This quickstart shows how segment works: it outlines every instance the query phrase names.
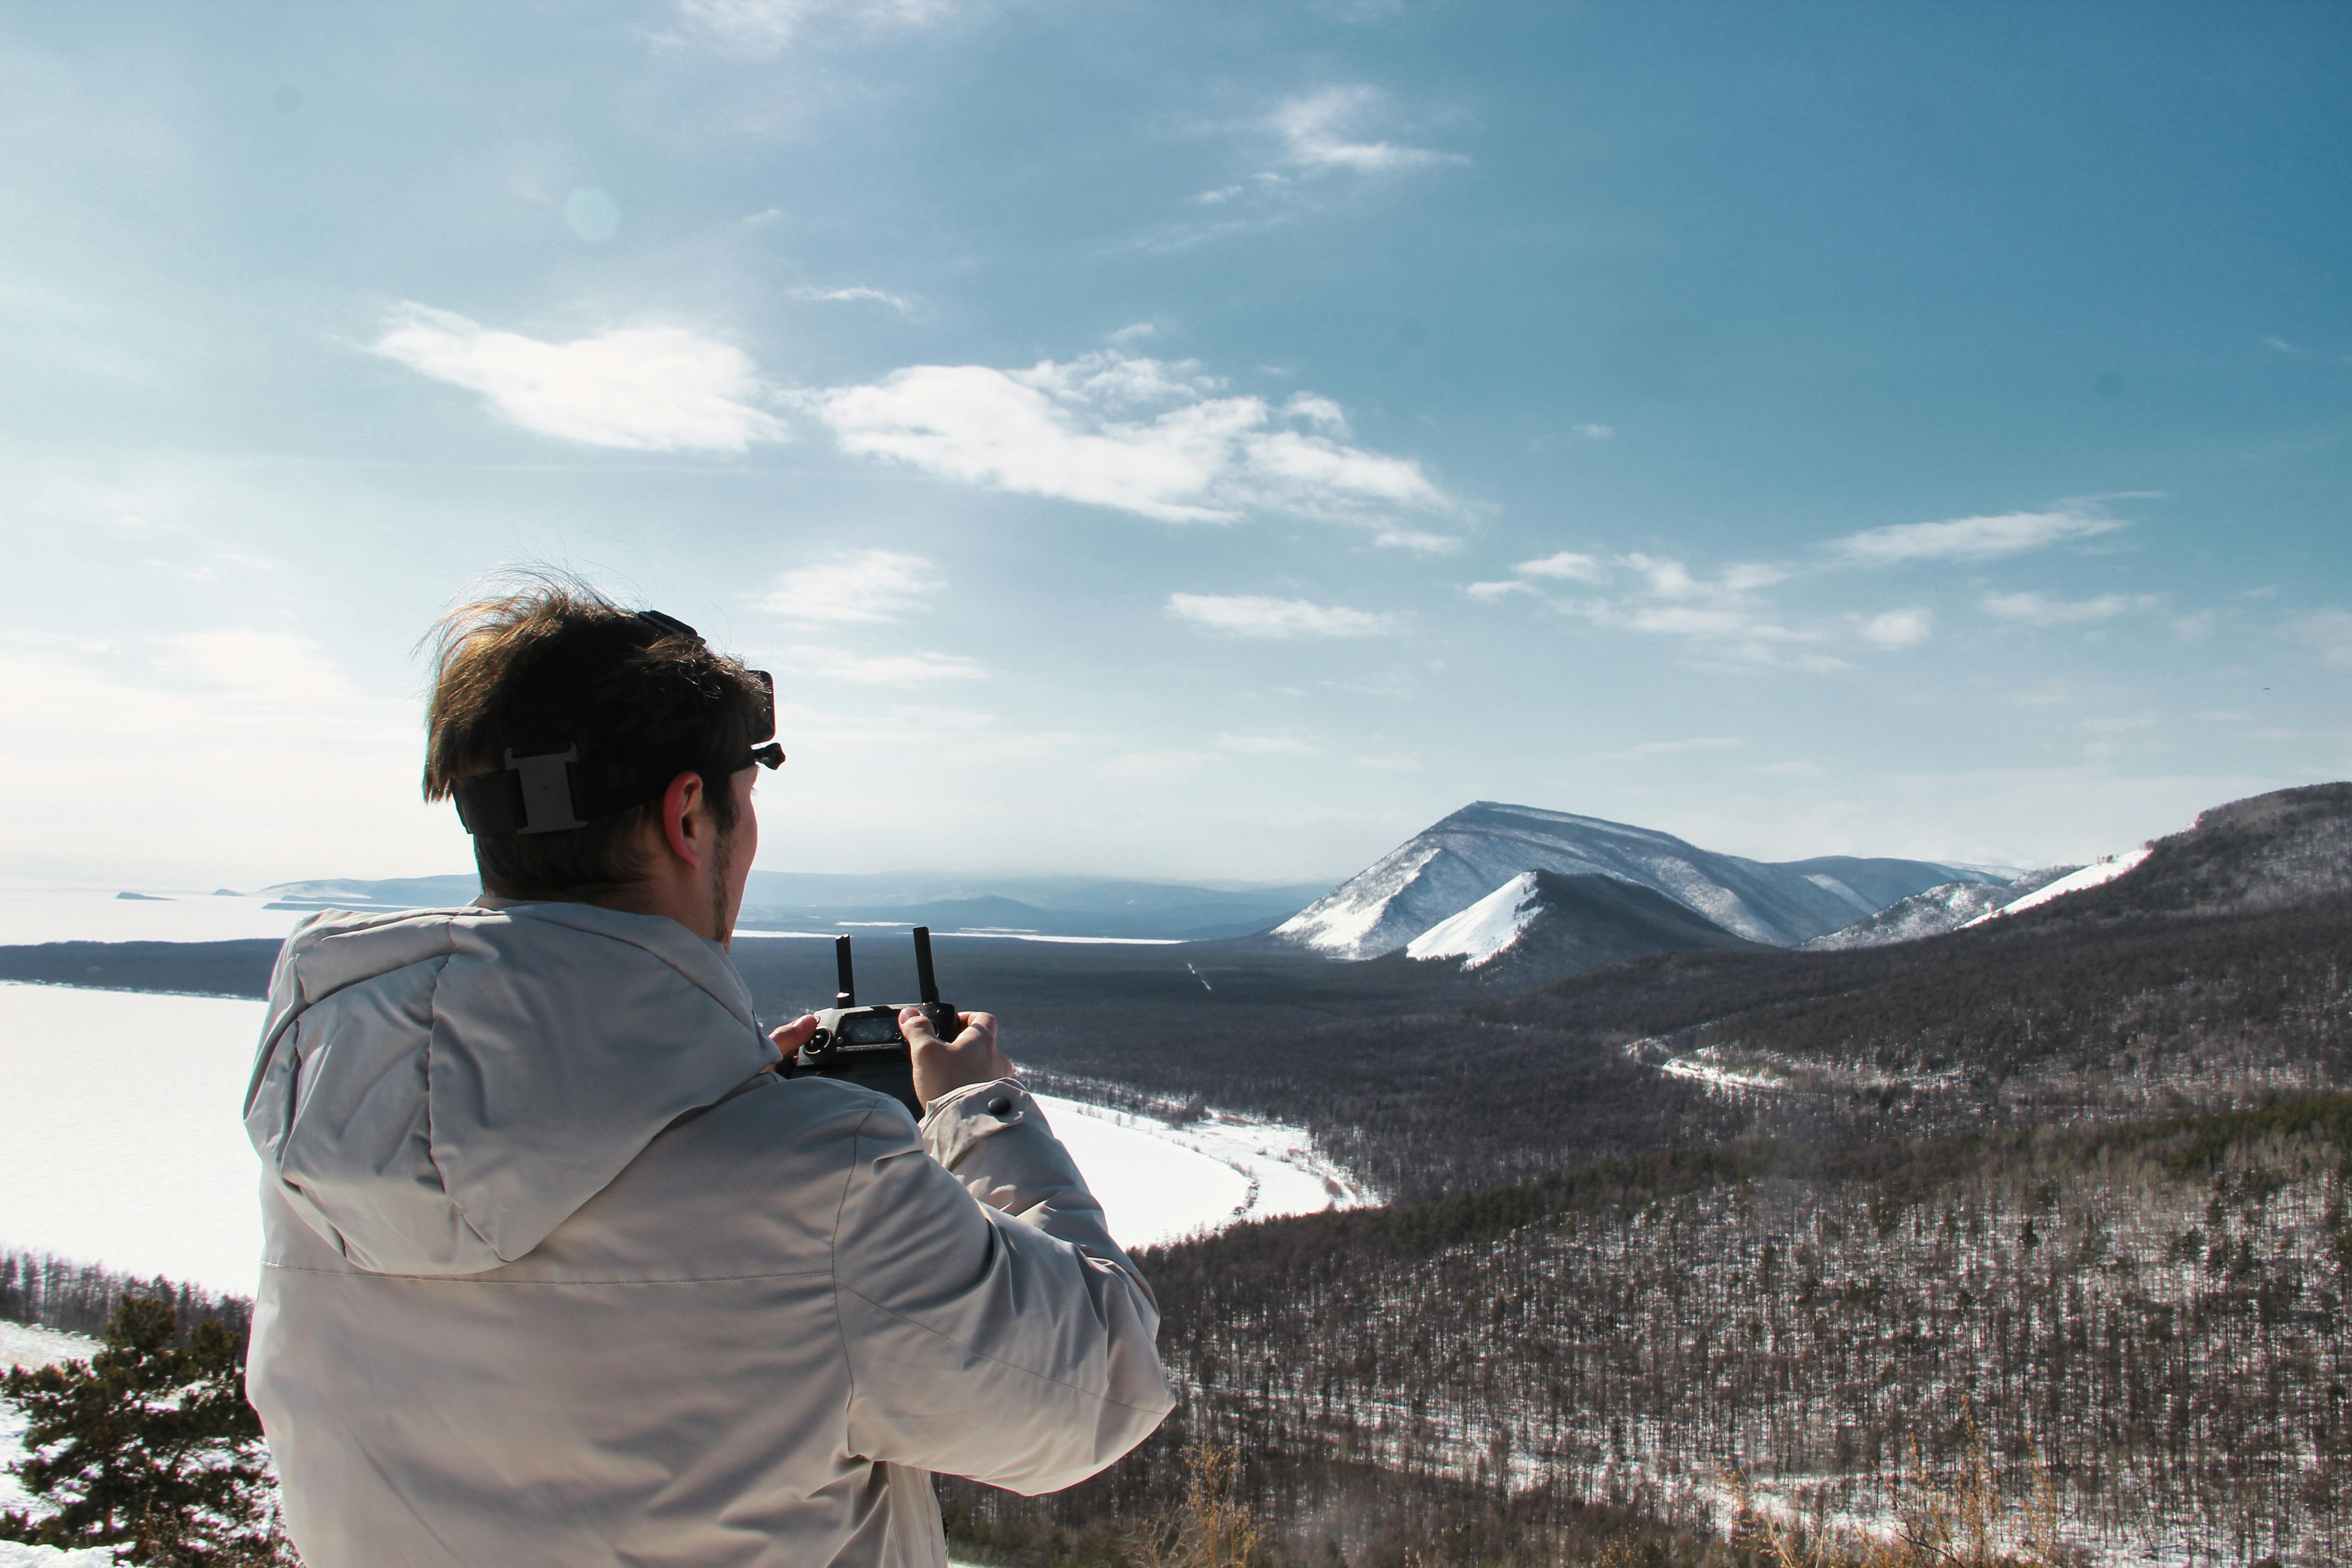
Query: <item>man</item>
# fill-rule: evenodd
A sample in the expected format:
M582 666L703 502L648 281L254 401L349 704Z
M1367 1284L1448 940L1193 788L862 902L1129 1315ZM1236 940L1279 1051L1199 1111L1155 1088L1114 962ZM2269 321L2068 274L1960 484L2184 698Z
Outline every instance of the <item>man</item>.
M908 1011L920 1128L895 1099L834 1080L770 1071L814 1031L808 1016L763 1036L726 950L757 842L752 781L778 761L767 679L712 652L688 626L560 584L459 609L441 625L428 719L427 798L455 797L474 840L486 896L463 910L318 916L297 930L279 959L245 1121L264 1164L265 1254L247 1375L282 1479L289 1531L309 1568L944 1563L930 1470L1033 1492L1073 1485L1141 1442L1171 1405L1154 1346L1157 1307L1067 1155L999 1051L992 1016L965 1013L951 1041Z

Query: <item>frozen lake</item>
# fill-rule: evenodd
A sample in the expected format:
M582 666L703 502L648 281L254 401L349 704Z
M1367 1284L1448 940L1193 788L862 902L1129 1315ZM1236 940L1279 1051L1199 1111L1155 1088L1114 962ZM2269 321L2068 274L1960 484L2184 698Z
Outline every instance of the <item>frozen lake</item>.
M201 942L254 939L282 940L318 906L271 908L278 897L265 891L239 892L174 887L72 887L0 881L0 946L69 941L112 942L138 941ZM939 933L965 939L1080 945L1178 946L1177 939L1044 935L999 930L942 931ZM868 925L900 930L895 921L855 921L812 931L740 930L737 940L827 940Z
M0 1142L0 1243L249 1295L261 1244L256 1200L257 1166L238 1118L264 1006L257 1001L0 983L0 1073L12 1134ZM1298 1130L1216 1116L1181 1128L1052 1097L1040 1097L1045 1113L1102 1200L1114 1233L1127 1246L1148 1245L1234 1222L1363 1201Z
M127 941L204 942L261 938L282 941L309 911L268 909L271 898L259 894L222 895L206 889L78 888L0 882L0 946L68 941L122 942ZM126 890L141 893L136 899L119 896Z

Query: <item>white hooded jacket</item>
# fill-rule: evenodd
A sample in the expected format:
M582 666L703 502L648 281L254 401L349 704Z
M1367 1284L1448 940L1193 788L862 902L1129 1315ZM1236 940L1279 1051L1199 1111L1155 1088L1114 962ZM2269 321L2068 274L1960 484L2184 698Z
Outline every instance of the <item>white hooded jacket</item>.
M942 1564L946 1554L928 1471L955 1473L1027 1493L1055 1489L1096 1473L1149 1436L1172 1403L1155 1350L1157 1307L1034 1102L1013 1079L962 1089L934 1103L920 1128L887 1097L823 1079L783 1079L726 952L671 921L567 902L382 915L329 913L304 923L280 955L245 1121L262 1162L267 1244L247 1378L281 1477L289 1530L309 1568Z

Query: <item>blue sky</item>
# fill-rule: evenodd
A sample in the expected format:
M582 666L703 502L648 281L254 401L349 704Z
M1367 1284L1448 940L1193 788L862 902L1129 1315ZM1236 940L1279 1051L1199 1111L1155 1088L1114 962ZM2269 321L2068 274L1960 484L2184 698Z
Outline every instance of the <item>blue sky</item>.
M221 881L457 869L467 854L449 812L416 801L420 632L486 571L545 562L678 615L779 674L790 763L762 791L766 867L1010 868L1265 880L1339 877L1469 799L1507 799L1633 821L1759 858L1855 851L2033 864L2125 848L2228 797L2352 773L2352 574L2344 525L2352 454L2351 12L2340 7L1082 4L1042 0L648 0L633 5L0 6L0 481L8 705L0 876Z

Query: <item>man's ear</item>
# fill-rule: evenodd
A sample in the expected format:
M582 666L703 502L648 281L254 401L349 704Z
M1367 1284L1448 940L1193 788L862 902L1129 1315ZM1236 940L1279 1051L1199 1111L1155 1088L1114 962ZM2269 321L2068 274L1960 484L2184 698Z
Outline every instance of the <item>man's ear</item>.
M715 843L715 826L705 800L701 777L697 772L686 771L674 777L665 790L660 805L661 824L667 847L674 856L698 870L711 853Z

